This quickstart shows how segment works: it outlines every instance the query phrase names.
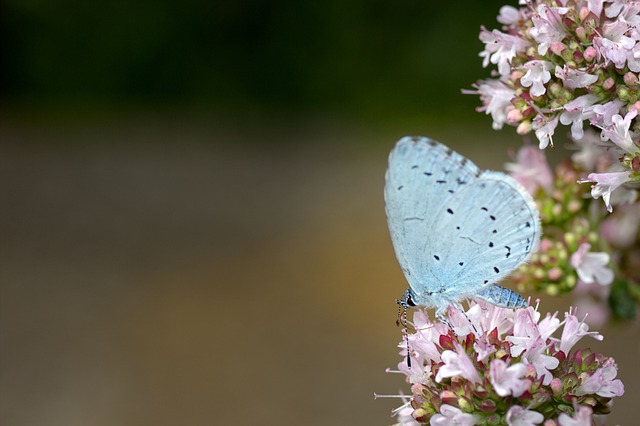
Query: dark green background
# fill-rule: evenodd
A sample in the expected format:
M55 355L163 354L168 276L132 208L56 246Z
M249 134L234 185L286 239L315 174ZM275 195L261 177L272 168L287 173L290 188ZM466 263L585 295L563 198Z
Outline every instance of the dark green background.
M496 27L495 17L502 3L498 1L475 1L441 2L409 0L342 0L284 2L270 1L141 0L136 2L110 1L94 3L81 1L7 0L1 5L2 93L4 100L37 105L154 104L202 107L237 114L253 111L270 114L301 112L390 117L448 111L470 111L477 102L476 97L460 95L460 88L468 88L476 79L488 76L488 70L482 70L478 37L480 24Z

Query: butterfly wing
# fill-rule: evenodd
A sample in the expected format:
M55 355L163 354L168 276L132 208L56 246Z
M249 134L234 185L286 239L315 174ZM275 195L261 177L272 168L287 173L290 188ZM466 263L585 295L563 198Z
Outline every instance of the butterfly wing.
M438 256L440 260L429 266L446 285L450 294L472 295L482 289L507 277L537 249L540 233L540 224L535 206L529 194L512 178L502 173L485 171L476 180L461 188L454 195L443 202L439 210L435 212L434 229L439 231L431 234L427 244L429 250L426 255Z
M531 197L514 179L500 172L482 172L470 161L445 146L427 138L407 138L400 139L390 154L385 189L386 212L392 240L398 260L411 288L421 302L428 301L431 294L436 293L452 300L470 296L507 276L536 249L541 231L537 213Z
M434 225L443 203L452 198L456 191L473 181L480 175L480 170L471 162L440 143L423 137L405 137L396 144L389 157L389 167L386 174L385 197L387 219L394 248L402 270L415 294L425 296L442 288L444 282L434 256L431 236L438 234Z

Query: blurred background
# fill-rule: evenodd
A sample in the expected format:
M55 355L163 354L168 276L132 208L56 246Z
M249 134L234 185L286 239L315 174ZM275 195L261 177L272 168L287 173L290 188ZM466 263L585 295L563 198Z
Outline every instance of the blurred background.
M312 2L157 0L85 2L69 0L8 0L0 3L0 362L0 423L9 426L46 425L391 424L390 411L400 400L373 400L373 393L410 392L402 378L383 372L399 362L395 299L406 288L387 233L382 196L386 158L396 139L407 134L424 134L443 141L484 168L500 169L522 142L512 129L492 131L490 118L474 111L479 99L459 92L487 74L478 56L480 24L494 29L501 2L463 0L455 2L357 0ZM617 360L628 393L617 401L610 424L632 423L633 400L640 391L635 363L640 352L637 322L604 328L605 342L585 342ZM570 300L543 298L543 310L567 310Z

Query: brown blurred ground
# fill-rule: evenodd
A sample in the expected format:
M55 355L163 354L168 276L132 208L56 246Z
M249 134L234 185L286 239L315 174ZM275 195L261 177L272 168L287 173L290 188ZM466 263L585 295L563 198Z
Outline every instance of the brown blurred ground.
M133 123L103 123L81 126L3 122L0 127L0 357L0 423L7 426L279 424L331 425L338 424L390 424L389 412L398 402L373 399L373 393L409 392L399 377L385 375L384 369L398 363L394 299L406 288L388 238L381 195L387 152L400 134L374 136L359 130L315 124L254 129L150 120ZM605 341L590 346L616 358L628 393L617 401L609 424L634 424L640 374L636 366L640 350L637 323L604 329ZM507 158L504 145L487 151L487 141L464 147L454 130L446 142L484 167L499 168ZM544 301L546 309L567 309L563 301Z

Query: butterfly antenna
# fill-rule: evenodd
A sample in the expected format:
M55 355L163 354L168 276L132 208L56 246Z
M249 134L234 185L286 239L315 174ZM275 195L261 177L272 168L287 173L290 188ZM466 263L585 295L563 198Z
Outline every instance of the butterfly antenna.
M407 355L407 366L411 369L411 362L409 341L408 337L407 324L407 310L406 306L401 305L403 304L398 303L399 307L398 308L398 316L396 322L397 327L401 325L403 326L402 332L403 330L403 337L406 343Z

